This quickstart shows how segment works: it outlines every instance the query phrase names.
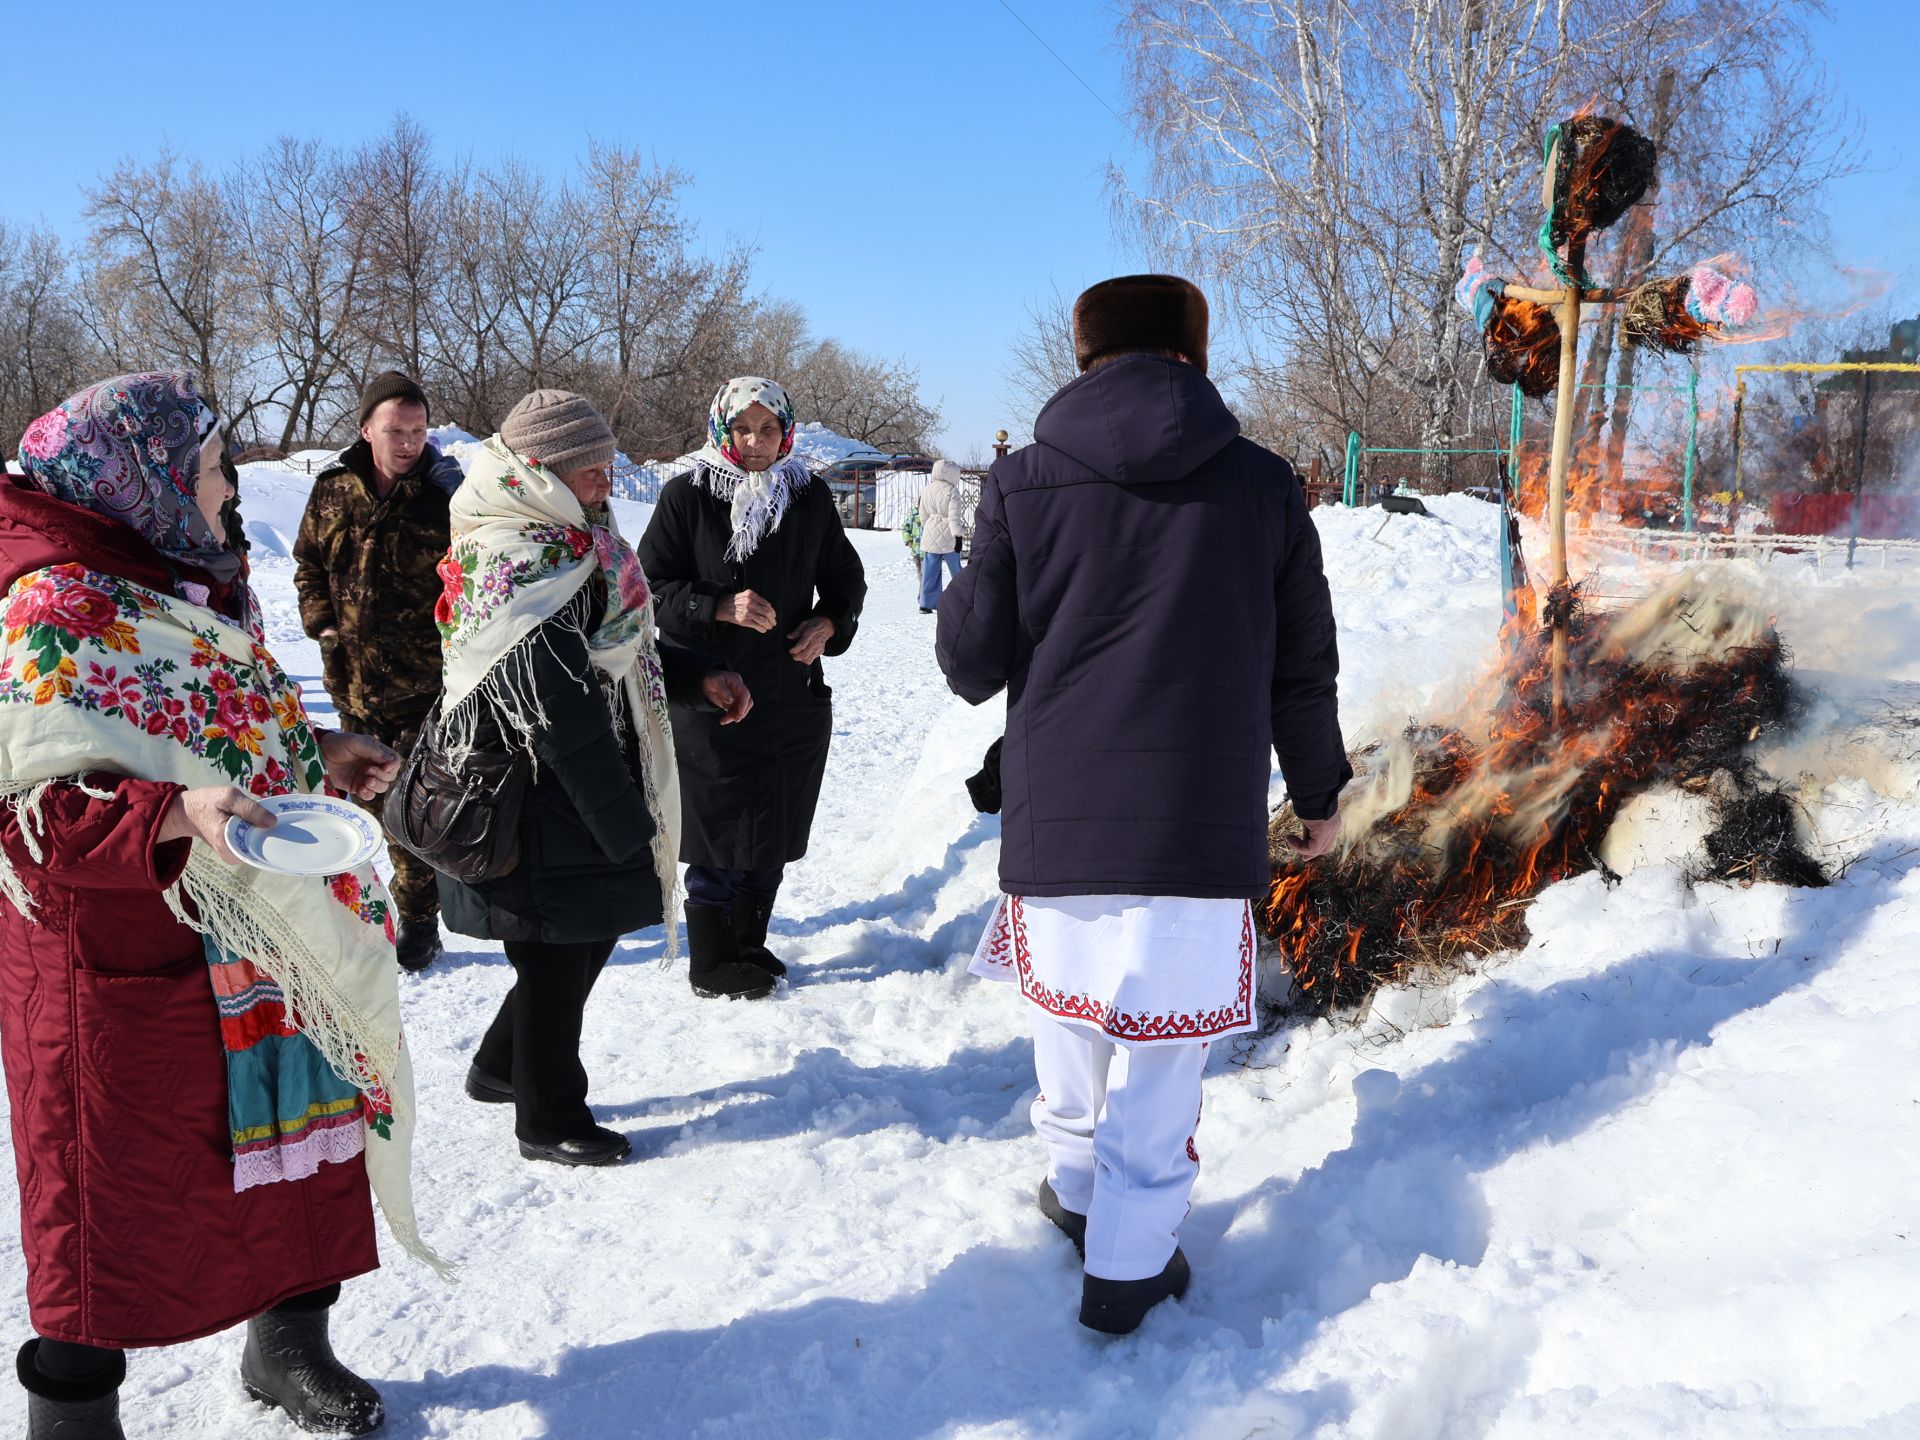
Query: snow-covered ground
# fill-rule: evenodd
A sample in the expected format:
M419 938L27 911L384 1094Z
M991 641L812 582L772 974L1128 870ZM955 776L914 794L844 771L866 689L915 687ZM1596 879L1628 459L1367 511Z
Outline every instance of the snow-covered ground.
M1612 890L1591 876L1545 892L1526 948L1443 990L1386 997L1360 1027L1301 1027L1215 1054L1198 1141L1205 1161L1183 1240L1196 1272L1189 1295L1119 1342L1079 1327L1074 1253L1031 1203L1043 1160L1027 1124L1032 1059L1017 996L966 976L966 960L995 889L997 822L972 814L961 784L1001 725L999 706L971 710L945 692L897 535L858 533L873 590L857 644L829 667L838 727L811 855L794 867L772 930L793 982L768 1004L696 1000L652 933L625 940L589 1011L585 1053L602 1119L633 1136L635 1160L611 1171L574 1172L519 1160L505 1112L465 1100L460 1078L510 975L497 949L464 941L404 992L421 1093L418 1208L432 1240L466 1262L452 1287L401 1257L347 1290L334 1327L340 1352L384 1386L391 1437L1263 1437L1719 1437L1920 1435L1920 771L1920 577L1894 572L1820 581L1784 567L1767 578L1820 703L1810 735L1771 757L1807 799L1845 878L1826 891L1686 885L1674 866L1643 866ZM1498 614L1491 507L1456 497L1429 519L1317 511L1341 621L1348 733L1378 733L1429 707L1486 657ZM133 1357L124 1406L132 1436L293 1436L240 1393L233 1335ZM289 562L261 542L255 564L281 658L311 682L318 656L296 627ZM256 538L293 535L304 478L250 468L243 493ZM25 1332L22 1263L9 1242L0 1273L14 1332ZM0 1426L19 1427L19 1392L2 1388ZM637 534L645 507L622 505L622 524Z

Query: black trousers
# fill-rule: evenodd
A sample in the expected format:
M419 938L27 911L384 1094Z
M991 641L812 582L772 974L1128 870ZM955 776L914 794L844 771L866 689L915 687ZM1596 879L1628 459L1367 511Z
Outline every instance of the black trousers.
M610 940L580 943L506 942L504 950L517 976L474 1056L474 1064L487 1075L511 1082L515 1095L517 1138L538 1144L587 1137L596 1127L587 1102L588 1078L579 1057L584 1006L616 943Z

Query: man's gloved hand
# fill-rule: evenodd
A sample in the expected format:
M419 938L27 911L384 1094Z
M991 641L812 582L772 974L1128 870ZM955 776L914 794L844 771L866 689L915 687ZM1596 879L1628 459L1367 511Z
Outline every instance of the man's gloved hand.
M999 814L1002 807L1002 796L1000 770L1002 739L996 739L986 752L981 770L966 780L966 787L976 810L984 814Z

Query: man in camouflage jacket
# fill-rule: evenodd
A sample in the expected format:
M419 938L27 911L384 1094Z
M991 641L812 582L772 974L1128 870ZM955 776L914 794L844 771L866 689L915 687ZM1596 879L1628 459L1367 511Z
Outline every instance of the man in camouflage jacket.
M324 682L344 729L374 735L405 756L443 688L440 639L432 616L441 585L435 569L449 548L449 501L461 478L457 463L439 454L427 439L428 407L423 390L405 375L389 371L370 383L361 400L361 437L317 475L294 547L296 582L303 628L321 644ZM399 963L411 970L424 969L440 951L436 873L403 848L389 846L394 868L392 891L400 918Z

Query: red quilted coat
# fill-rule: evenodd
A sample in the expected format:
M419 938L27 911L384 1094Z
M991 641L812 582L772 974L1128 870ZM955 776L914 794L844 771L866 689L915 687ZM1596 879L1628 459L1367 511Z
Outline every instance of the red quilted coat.
M179 786L100 774L91 778L108 800L60 785L46 796L41 861L32 859L11 809L0 806L0 844L37 903L33 923L0 898L0 1035L19 1183L32 1329L42 1336L103 1346L150 1346L184 1341L226 1328L294 1295L370 1271L378 1262L364 1163L326 1164L309 1181L266 1184L235 1194L219 1017L199 936L173 918L160 892L184 870L189 841L156 842L160 820ZM0 481L0 593L22 573L73 560L167 593L173 588L167 564L133 530L5 479Z

